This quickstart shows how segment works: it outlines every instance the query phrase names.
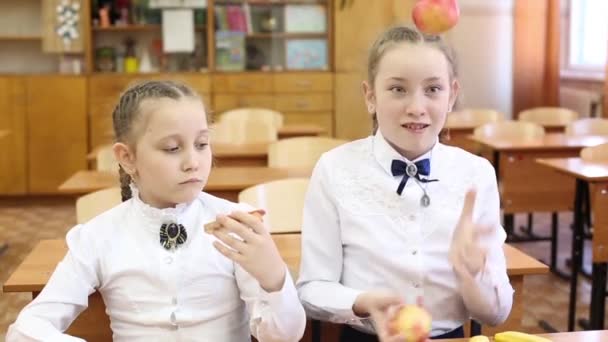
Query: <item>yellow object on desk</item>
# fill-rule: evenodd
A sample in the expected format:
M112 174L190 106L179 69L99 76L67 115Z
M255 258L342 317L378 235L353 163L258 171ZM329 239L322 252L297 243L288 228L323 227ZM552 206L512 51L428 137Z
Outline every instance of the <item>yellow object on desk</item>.
M512 331L508 331L496 334L495 334L494 338L495 342L551 342L551 340L540 336L528 334L520 332Z
M487 336L479 335L477 336L471 337L469 340L469 342L490 342L489 338Z

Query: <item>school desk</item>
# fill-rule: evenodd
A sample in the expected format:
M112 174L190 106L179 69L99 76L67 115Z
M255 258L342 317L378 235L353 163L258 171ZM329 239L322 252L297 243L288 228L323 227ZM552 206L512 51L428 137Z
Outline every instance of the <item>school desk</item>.
M34 298L41 291L58 263L66 253L65 241L61 239L54 240L41 240L3 285L3 292L32 292ZM528 275L547 273L548 267L513 247L505 245L504 249L507 262L507 271L512 285L515 290L513 308L509 317L505 323L499 327L488 329L484 327L483 332L487 334L493 333L497 329L501 331L506 330L516 330L520 328L524 309L523 294L524 277ZM68 333L77 335L89 341L106 341L111 335L109 324L109 319L105 313L105 307L100 294L96 292L89 297L89 306L74 322L69 328ZM273 234L273 238L294 279L297 279L300 259L300 234Z
M467 137L471 136L474 132L475 129L481 125L474 125L468 124L456 123L451 125L447 125L443 128L445 133L441 139L442 143L449 145L456 146L475 154L479 151L479 145ZM544 127L546 133L562 133L566 130L564 125L547 125L542 127Z
M600 331L586 331L568 332L562 333L542 334L537 335L548 339L553 342L601 342L608 341L608 330L602 330ZM452 339L440 340L443 342L467 342L469 341L468 337L463 339ZM490 340L494 341L492 337Z
M271 181L285 178L302 177L310 177L312 170L308 169L289 169L262 167L217 167L212 169L207 183L204 188L205 191L216 196L233 201L237 201L239 192L251 186ZM118 174L106 171L82 170L77 172L61 184L58 189L62 193L74 195L84 195L99 190L115 186L119 186Z
M505 139L481 138L469 136L470 140L479 144L484 148L491 151L493 165L496 170L500 189L501 202L504 212L504 222L505 228L510 238L514 238L513 214L518 213L543 212L554 212L553 229L557 229L556 211L571 211L574 195L574 182L571 178L542 166L534 161L538 158L561 158L576 157L582 148L602 144L608 142L608 136L569 136L559 133L550 133L539 139ZM555 256L552 252L552 267L555 267Z
M8 130L0 130L0 139L5 137L9 135L10 133L10 131Z
M574 216L574 225L571 254L572 274L578 274L582 262L584 231L585 198L590 198L590 204L588 210L591 210L593 226L592 247L592 284L589 321L589 329L603 329L604 325L608 254L608 162L587 162L579 158L561 158L559 159L538 159L538 163L547 169L554 170L567 177L575 180L575 195L573 200ZM575 325L575 314L578 277L570 277L570 296L568 322L568 330L573 332Z

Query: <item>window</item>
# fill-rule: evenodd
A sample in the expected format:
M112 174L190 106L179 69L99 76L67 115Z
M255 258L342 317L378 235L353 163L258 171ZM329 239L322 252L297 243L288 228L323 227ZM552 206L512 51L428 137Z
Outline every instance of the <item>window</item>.
M607 19L608 9L608 0L570 0L569 34L569 38L567 62L567 69L577 71L603 72L607 61L608 41L608 23Z

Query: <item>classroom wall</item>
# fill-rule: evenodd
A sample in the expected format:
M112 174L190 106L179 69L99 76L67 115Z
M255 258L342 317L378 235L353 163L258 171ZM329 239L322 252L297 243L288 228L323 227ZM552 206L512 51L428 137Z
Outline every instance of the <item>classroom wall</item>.
M457 26L446 34L446 39L453 47L456 52L459 64L460 79L462 92L461 101L461 107L484 107L496 109L504 113L508 117L512 117L513 61L513 0L459 0L461 17Z

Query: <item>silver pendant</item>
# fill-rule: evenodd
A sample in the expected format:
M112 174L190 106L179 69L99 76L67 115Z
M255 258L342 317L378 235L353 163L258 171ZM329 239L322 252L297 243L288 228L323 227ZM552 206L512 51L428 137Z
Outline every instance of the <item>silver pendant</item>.
M413 177L417 174L417 166L414 164L408 164L406 168L406 172L408 176Z
M430 197L425 193L424 193L420 200L420 202L421 206L426 208L426 207L430 206Z

